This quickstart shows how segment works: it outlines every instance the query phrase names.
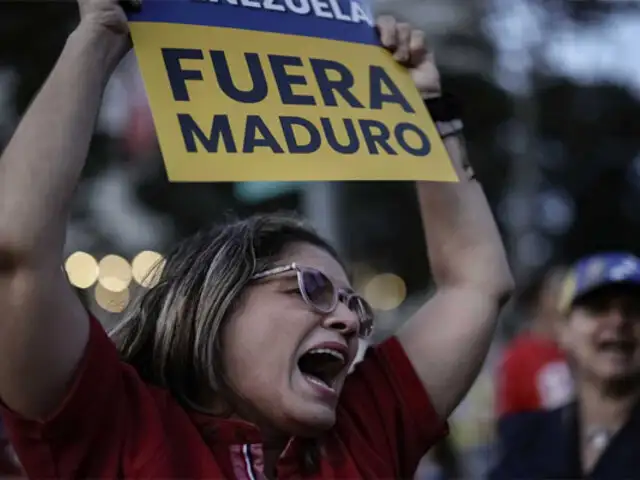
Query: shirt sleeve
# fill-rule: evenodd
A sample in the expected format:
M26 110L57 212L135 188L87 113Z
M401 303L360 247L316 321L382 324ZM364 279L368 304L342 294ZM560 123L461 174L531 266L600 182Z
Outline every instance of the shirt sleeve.
M431 447L448 433L448 426L445 420L439 418L426 391L399 341L393 337L376 347L369 349L363 360L345 382L338 411L339 428L346 433L342 436L352 438L356 435L374 451L377 457L391 461L397 478L412 478L420 461Z
M144 398L135 391L135 385L144 385L134 372L128 372L129 367L120 361L116 348L98 321L91 317L89 339L82 359L60 407L48 419L41 421L27 419L2 406L2 417L10 439L23 467L30 478L117 478L121 467L121 454L128 421L125 413L130 410L130 397Z

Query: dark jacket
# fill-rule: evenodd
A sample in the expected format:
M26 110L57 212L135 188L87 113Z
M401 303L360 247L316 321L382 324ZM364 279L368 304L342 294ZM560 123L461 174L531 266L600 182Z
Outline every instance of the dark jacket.
M589 476L583 474L581 467L579 441L579 429L576 404L571 404L564 407L552 410L518 413L505 416L498 424L498 453L497 462L489 475L489 480L560 479L577 479L581 478L600 479L640 479L640 408L636 408L627 424L613 437Z

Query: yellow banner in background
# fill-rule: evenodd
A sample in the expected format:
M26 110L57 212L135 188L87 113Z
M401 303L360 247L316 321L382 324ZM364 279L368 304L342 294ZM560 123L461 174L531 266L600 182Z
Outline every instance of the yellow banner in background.
M389 54L378 46L339 40L235 28L150 21L132 21L131 28L136 52L146 87L169 180L183 182L237 181L400 180L456 181L457 177L431 119L407 71L396 63ZM192 5L211 8L211 16L222 5L181 3L186 8ZM236 9L241 16L245 9Z

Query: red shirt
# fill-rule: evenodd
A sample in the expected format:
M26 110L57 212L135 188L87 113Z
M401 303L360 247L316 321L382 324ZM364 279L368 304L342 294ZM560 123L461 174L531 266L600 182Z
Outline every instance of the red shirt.
M571 375L563 352L552 340L527 334L523 334L516 338L505 350L498 373L497 409L499 416L519 412L555 408L568 402L571 398L573 392Z
M23 473L19 464L15 461L10 444L3 438L0 442L0 478L6 479L7 478L20 477Z
M263 479L261 437L255 426L239 421L220 419L187 412L164 390L144 383L133 368L119 360L116 348L96 320L91 320L91 332L86 352L67 397L58 411L46 422L28 421L5 409L3 418L16 451L29 477L33 479L90 478L181 479L208 478ZM369 352L346 381L337 410L337 423L323 440L319 472L305 478L405 478L413 476L419 461L431 446L448 432L446 423L440 420L399 342L393 337ZM299 461L303 440L292 438L277 465L279 479L303 478Z

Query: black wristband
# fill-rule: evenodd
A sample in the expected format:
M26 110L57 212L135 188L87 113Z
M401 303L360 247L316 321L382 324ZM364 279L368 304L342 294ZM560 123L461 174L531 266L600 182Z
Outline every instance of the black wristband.
M141 10L141 5L142 1L140 0L120 0L119 3L125 12L126 13L139 13Z
M429 112L434 122L450 122L454 120L460 120L462 117L462 113L460 105L452 94L444 93L441 96L432 98L425 99L425 105Z

